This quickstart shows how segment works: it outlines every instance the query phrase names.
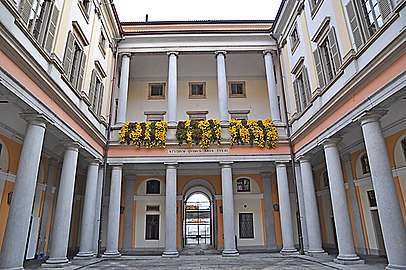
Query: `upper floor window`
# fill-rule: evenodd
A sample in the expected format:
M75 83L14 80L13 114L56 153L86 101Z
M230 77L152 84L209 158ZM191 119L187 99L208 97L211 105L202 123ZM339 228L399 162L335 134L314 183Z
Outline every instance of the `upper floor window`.
M103 55L103 57L106 53L106 43L107 43L105 35L103 31L103 30L100 31L99 44L98 43L99 47L99 48Z
M86 60L86 56L82 47L78 40L72 32L73 31L68 31L68 38L65 50L64 58L63 63L64 70L68 79L74 88L78 90L81 90L83 79Z
M55 35L57 22L59 17L59 11L55 5L54 1L46 0L22 0L20 4L19 12L28 29L28 30L37 41L47 52L51 52L52 47Z
M297 110L298 112L299 113L303 111L307 108L310 103L311 96L311 92L310 88L309 79L306 67L302 65L302 67L295 75L295 80L293 81L295 98Z
M189 85L189 98L192 99L199 99L206 98L206 83L204 82L190 82Z
M359 48L363 44L376 32L382 27L385 21L389 16L391 14L392 8L390 0L350 0L346 6L348 17L350 24L356 48Z
M365 154L361 156L361 161L360 159L361 163L362 169L363 174L371 173L370 168L368 157L366 153Z
M102 76L94 69L92 72L89 92L90 108L97 116L100 116L102 107L104 89L104 85L102 82Z
M241 179L237 179L237 192L249 192L251 191L250 184L250 180L246 178L239 178Z
M229 82L229 97L232 98L245 98L246 96L245 82Z
M297 27L298 26L295 26L292 31L290 35L291 50L292 52L293 53L296 49L300 41L298 32Z
M91 0L79 0L79 5L82 10L83 13L88 20L90 10L91 2Z
M165 97L165 83L150 83L149 86L149 93L148 98L151 99L164 99Z
M316 66L317 75L320 87L323 87L331 81L339 71L341 64L341 58L335 32L334 27L331 27L327 34L324 38L320 40L316 49L313 53Z
M156 180L148 180L146 186L146 194L160 194L160 181Z
M323 1L324 0L309 0L311 10L311 14L314 15L316 13L320 6Z

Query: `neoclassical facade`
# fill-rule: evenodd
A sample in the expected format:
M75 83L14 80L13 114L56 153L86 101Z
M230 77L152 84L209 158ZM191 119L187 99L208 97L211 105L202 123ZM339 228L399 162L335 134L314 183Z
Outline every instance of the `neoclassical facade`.
M22 269L25 260L43 259L43 267L63 267L75 260L92 258L96 255L113 258L125 255L152 254L170 258L185 254L220 254L231 257L247 251L276 252L286 255L304 252L309 255L337 253L336 263L363 263L362 254L385 255L388 260L387 269L406 269L406 184L405 37L405 0L283 1L275 20L223 21L120 22L113 4L108 2L1 0L0 5L0 54L0 269Z

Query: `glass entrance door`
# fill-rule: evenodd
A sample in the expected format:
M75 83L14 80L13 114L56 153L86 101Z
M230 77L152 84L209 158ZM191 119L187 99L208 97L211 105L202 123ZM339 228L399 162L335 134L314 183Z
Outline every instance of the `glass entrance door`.
M195 193L188 198L185 204L184 232L185 240L185 245L199 245L203 244L207 245L211 245L211 206L210 201L207 196L202 193Z

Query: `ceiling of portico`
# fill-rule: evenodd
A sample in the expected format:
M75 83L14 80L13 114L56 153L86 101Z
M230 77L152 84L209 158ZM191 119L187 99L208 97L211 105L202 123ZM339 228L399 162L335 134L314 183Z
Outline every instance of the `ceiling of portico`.
M265 79L265 72L264 61L261 53L243 54L231 53L226 55L226 70L228 79L234 79L242 78L246 79L253 78L259 79L257 78ZM130 71L130 78L134 80L141 80L166 79L168 75L168 56L165 54L137 54L132 56ZM216 78L217 71L215 53L210 54L180 54L177 62L178 68L178 79L186 78Z

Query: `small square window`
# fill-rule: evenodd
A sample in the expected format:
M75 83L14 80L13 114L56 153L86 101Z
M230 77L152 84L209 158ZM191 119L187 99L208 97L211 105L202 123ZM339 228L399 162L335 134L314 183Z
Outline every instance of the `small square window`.
M206 86L205 82L190 82L189 85L189 98L192 99L199 99L206 98Z
M249 192L251 191L250 186L250 180L246 178L241 178L237 180L237 192Z
M146 211L149 212L159 212L160 210L160 206L158 205L147 205L146 207Z
M149 93L148 98L151 99L164 99L165 97L165 83L150 83L149 86Z
M232 98L244 98L246 97L245 82L229 82L229 97Z
M146 190L146 194L160 194L160 182L157 180L149 180L147 181Z

